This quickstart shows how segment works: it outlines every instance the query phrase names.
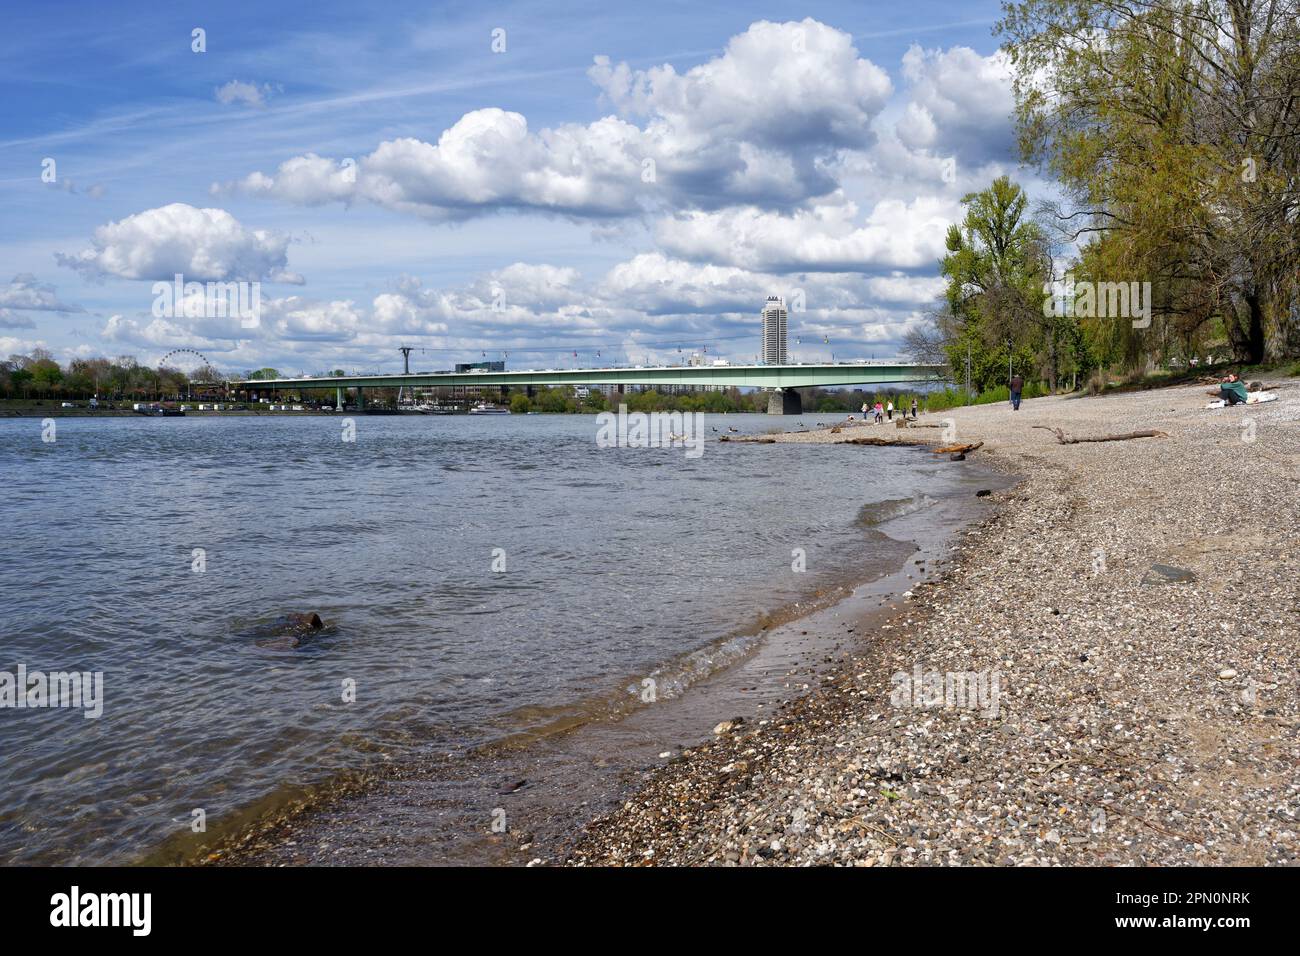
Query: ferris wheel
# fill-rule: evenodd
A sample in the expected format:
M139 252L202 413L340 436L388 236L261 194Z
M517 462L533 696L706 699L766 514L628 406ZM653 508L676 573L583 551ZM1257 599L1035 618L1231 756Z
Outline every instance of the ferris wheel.
M186 372L190 378L194 378L196 373L208 372L203 378L214 379L218 378L216 369L202 353L193 348L177 348L167 353L158 363L159 369L167 367L169 361L175 357L184 359L187 366L194 366Z

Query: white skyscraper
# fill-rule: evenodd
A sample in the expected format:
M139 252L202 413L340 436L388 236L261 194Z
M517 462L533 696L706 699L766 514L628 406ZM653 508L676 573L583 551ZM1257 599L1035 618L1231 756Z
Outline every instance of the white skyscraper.
M762 312L762 333L761 360L762 364L787 364L787 328L788 312L780 296L768 296Z

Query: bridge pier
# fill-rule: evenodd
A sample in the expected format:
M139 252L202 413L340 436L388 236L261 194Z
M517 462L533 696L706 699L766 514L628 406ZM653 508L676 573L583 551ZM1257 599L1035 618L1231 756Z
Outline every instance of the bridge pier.
M509 386L505 385L500 385L500 396L503 401L508 402L509 398Z
M344 389L341 387L336 387L336 411L342 412L344 407Z
M797 390L791 389L774 389L769 393L767 414L772 415L798 415L802 414L801 398Z
M356 406L358 411L364 410L364 400L362 387L358 386L356 389Z

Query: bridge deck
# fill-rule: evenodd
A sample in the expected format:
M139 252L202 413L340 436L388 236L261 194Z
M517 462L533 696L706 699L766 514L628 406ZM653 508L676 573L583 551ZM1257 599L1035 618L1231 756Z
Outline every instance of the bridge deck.
M384 387L558 385L715 385L727 387L798 388L817 386L866 385L937 381L942 367L937 365L899 364L838 363L817 365L758 365L633 367L549 370L523 370L487 372L386 374L236 381L230 384L250 390L271 389L371 388Z

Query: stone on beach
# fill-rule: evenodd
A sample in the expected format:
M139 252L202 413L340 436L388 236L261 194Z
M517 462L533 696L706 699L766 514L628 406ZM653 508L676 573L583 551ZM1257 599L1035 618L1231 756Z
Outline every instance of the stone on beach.
M1162 564L1153 564L1149 572L1142 582L1145 585L1188 582L1196 579L1196 573L1187 570Z

